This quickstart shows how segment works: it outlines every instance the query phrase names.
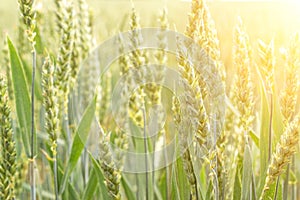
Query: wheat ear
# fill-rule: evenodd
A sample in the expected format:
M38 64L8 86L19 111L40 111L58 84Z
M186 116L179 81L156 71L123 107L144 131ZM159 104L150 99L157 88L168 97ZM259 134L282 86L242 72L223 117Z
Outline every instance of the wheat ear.
M58 88L59 103L64 109L62 114L66 117L68 112L68 102L69 86L70 74L71 68L70 68L72 49L73 45L74 27L73 19L74 15L73 8L73 3L66 1L58 1L59 8L57 12L57 16L60 16L61 20L58 23L59 30L60 36L60 46L59 51L57 57L57 66L55 72L55 87Z
M58 199L58 182L57 177L58 179L57 168L57 142L58 134L59 116L59 112L57 106L56 106L58 102L57 93L57 89L55 88L54 81L54 66L49 56L45 59L43 66L42 73L43 98L43 104L45 108L45 120L46 122L45 127L48 134L49 135L50 145L52 153L54 165L53 167L54 171L54 184L56 199Z
M10 60L9 56L9 52L8 47L7 40L4 40L4 47L2 51L3 57L3 65L5 69L6 73L7 81L8 92L11 102L13 99L13 89L11 75Z
M300 121L299 114L293 121L286 129L284 133L282 134L278 143L277 143L275 151L272 156L270 165L269 166L267 171L267 175L263 189L260 199L263 200L272 183L274 183L276 179L279 176L283 173L285 168L291 161L291 159L295 152L299 141L299 135Z
M152 75L151 80L152 82L147 84L145 88L145 91L149 100L149 104L152 105L156 105L161 103L161 85L159 84L162 84L164 80L164 66L167 60L166 51L165 52L167 38L166 37L166 30L169 26L167 17L167 13L166 9L164 9L159 17L158 21L160 22L160 29L157 34L158 45L159 49L155 53L155 60L158 65L156 70L151 71L147 72L147 75L150 76Z
M1 117L0 124L0 136L1 146L0 150L1 154L0 161L0 180L1 178L0 187L0 198L6 200L15 199L15 179L17 167L16 154L16 147L14 139L11 118L11 113L9 105L9 99L6 79L0 74L0 119Z
M300 63L299 56L300 50L299 46L300 42L299 34L296 34L291 40L289 49L285 53L285 60L286 64L285 73L286 74L284 87L280 100L281 112L284 118L284 123L286 127L292 120L295 113L296 106L299 86L299 79L298 72L300 67Z
M198 44L205 50L208 55L212 59L213 63L218 70L218 71L221 76L224 83L226 78L226 73L225 68L222 62L221 61L221 57L219 41L215 24L205 0L199 0L200 10L201 16L199 24L199 34L198 32L199 37Z
M144 104L144 96L145 96L143 87L139 86L144 76L144 74L142 70L141 69L142 66L146 64L146 58L144 53L140 50L138 48L141 42L140 28L139 19L137 14L135 8L132 8L131 18L130 25L130 40L133 50L129 58L130 58L131 65L133 69L134 69L136 74L135 73L132 77L132 87L137 87L136 91L130 96L129 109L129 114L130 116L133 120L139 127L144 127L143 113L141 109Z
M110 138L110 134L105 134L102 128L103 127L100 127L101 131L100 147L100 155L99 160L102 171L105 178L105 184L112 199L116 200L120 200L121 199L120 188L120 182L121 174L114 161L113 158L109 144Z
M55 69L54 65L49 56L45 59L42 70L42 79L43 95L44 101L43 99L43 104L45 108L45 117L46 123L45 127L47 132L49 136L51 149L53 156L56 156L57 152L57 147L58 129L58 125L59 121L58 116L58 109L56 105L57 105L58 101L57 94L57 90L54 85L54 73Z
M274 89L274 72L275 68L274 49L274 42L272 41L268 44L264 43L263 41L259 40L259 53L260 57L261 69L262 74L265 79L266 89L269 94L272 94Z
M35 48L35 38L36 34L35 30L36 26L36 13L33 9L33 6L34 0L18 0L19 8L21 15L22 20L26 27L26 31L28 36L28 40L30 41L33 51Z
M185 97L184 103L187 109L189 109L188 115L190 119L194 124L196 133L195 134L196 140L201 148L206 142L207 136L210 130L209 118L206 112L206 108L205 108L200 88L198 84L199 82L199 77L195 73L194 67L193 67L188 59L188 52L184 51L182 44L178 44L178 55L177 60L178 58L179 69L183 82L186 96Z
M186 173L191 189L191 198L192 200L196 200L200 197L198 197L197 183L196 176L193 165L192 161L192 157L190 151L187 140L187 135L183 127L183 123L185 123L185 120L181 117L183 116L179 99L175 96L173 96L172 103L172 109L174 117L174 121L176 125L179 132L179 137L180 143L179 143L183 161L184 169Z
M234 48L233 52L234 58L234 65L237 69L237 71L234 89L235 95L235 103L236 107L239 112L238 123L239 128L238 129L238 150L240 158L242 158L244 153L245 139L248 135L248 133L252 126L254 105L253 98L253 90L252 86L253 84L251 80L250 61L250 53L249 40L247 35L244 29L241 19L239 17L237 26L235 27L234 38Z
M26 27L27 36L29 41L31 45L32 53L32 71L31 92L31 124L30 145L30 157L29 155L30 160L29 164L30 170L30 177L31 195L31 199L34 200L36 199L35 175L34 170L34 164L35 158L34 153L35 155L34 148L35 150L34 144L35 146L34 139L36 134L35 131L35 118L34 114L35 108L35 77L37 60L36 57L36 51L35 47L36 43L35 40L36 32L36 13L33 9L33 6L34 0L18 0L19 8L21 16Z

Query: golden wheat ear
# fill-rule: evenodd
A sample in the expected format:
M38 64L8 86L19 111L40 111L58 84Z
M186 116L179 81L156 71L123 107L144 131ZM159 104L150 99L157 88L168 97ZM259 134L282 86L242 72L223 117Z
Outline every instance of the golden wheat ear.
M291 39L289 48L285 51L284 52L284 56L286 65L285 70L285 79L284 88L281 94L280 102L281 112L283 116L284 120L284 125L287 126L292 121L296 111L296 107L299 85L299 76L298 74L300 66L299 56L300 50L300 46L299 48L300 43L299 34L295 34Z
M298 115L293 121L286 129L284 133L281 136L279 141L276 146L275 152L273 154L271 158L271 162L268 168L264 187L260 199L263 199L266 193L269 189L272 183L283 173L285 168L291 161L292 156L295 154L296 150L299 140L300 117L299 115Z

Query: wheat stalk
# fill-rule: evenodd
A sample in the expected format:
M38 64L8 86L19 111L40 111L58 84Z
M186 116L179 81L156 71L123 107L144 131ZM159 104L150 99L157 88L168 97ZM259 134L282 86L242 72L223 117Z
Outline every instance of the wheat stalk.
M30 181L31 189L31 199L34 200L36 199L35 176L34 169L34 147L35 129L34 131L35 125L35 119L34 115L35 107L35 100L34 96L35 90L35 85L36 61L36 53L35 44L36 46L35 38L36 34L35 30L36 26L36 13L33 9L33 6L34 0L18 0L19 8L21 16L23 20L23 22L26 27L27 37L31 45L32 51L32 73L31 94L31 126L30 147L30 153L31 151L29 166L30 164L30 175L31 183Z
M299 135L300 121L299 114L293 121L286 129L284 133L282 134L278 143L277 143L275 151L272 156L270 165L269 166L267 171L267 175L263 189L263 191L260 197L261 200L264 199L265 195L272 183L274 183L277 177L278 177L283 173L285 168L291 160L292 157L296 151L297 146L299 141Z
M1 178L0 187L0 198L6 200L15 199L15 182L17 166L16 155L16 147L14 139L11 118L11 113L9 105L9 99L7 86L7 82L3 75L0 75L0 119L1 117L0 124L0 136L1 146L0 151L1 155L0 160L0 180Z

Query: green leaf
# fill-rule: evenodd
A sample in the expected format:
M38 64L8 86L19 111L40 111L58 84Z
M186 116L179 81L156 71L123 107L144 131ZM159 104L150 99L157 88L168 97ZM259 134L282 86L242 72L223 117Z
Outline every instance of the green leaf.
M177 159L176 164L173 165L174 168L173 173L174 173L173 175L175 179L175 181L174 181L176 189L179 194L178 200L179 199L183 199L181 200L188 199L189 199L190 195L190 190L189 185L185 172L182 161L181 157Z
M68 193L69 191L68 196L69 194L69 199L80 199L80 197L78 193L74 187L75 186L73 186L70 184L68 184Z
M121 183L125 192L127 199L132 199L132 200L136 199L135 196L135 195L132 190L132 187L130 187L130 184L127 179L126 176L123 175L121 179Z
M26 155L29 157L31 153L30 143L31 127L31 104L30 97L25 76L23 66L19 56L16 50L9 37L7 37L8 46L10 55L11 69L13 86L14 90L15 101L17 116L18 121L22 137L24 147Z
M63 177L61 186L60 187L60 193L61 195L64 191L69 178L77 163L80 157L86 143L90 130L92 122L93 122L96 108L96 97L95 97L86 109L81 120L75 133L75 136L73 141L71 150L71 154L68 161L66 170Z
M268 167L268 157L269 151L268 147L269 141L269 116L270 118L269 106L265 87L260 73L258 69L257 68L257 72L260 79L261 107L261 115L260 136L260 141L259 145L260 151L260 172L261 170L260 183L259 194L260 194L263 188L266 176L266 172Z
M281 114L279 100L278 95L276 90L275 93L273 96L274 107L273 108L274 112L273 113L273 136L274 136L272 140L273 144L272 146L275 147L278 142L279 141L281 136L284 131L283 119Z
M213 197L213 185L212 181L209 181L208 189L207 190L205 199L207 200L211 200Z
M250 146L247 144L245 147L244 157L243 164L243 168L242 185L242 194L241 199L246 200L250 199L250 194L252 175L253 171L252 170L252 159Z
M36 34L35 38L36 44L36 50L38 54L43 54L44 48L43 41L42 43L42 38L40 32L40 30L37 25L35 29Z
M35 94L36 98L40 101L42 101L43 98L42 95L41 85L39 84L41 79L38 72L37 74L36 72L35 81ZM20 59L22 62L25 74L25 75L27 82L28 85L31 85L32 79L32 68L30 67L29 66L26 62L26 61L21 58Z
M98 185L98 179L96 173L94 169L92 169L90 174L88 182L81 199L84 200L92 200L97 189Z
M259 147L259 141L260 143L258 136L253 132L255 131L251 130L249 131L249 135L256 146L258 149Z
M263 198L263 200L275 199L275 194L277 194L276 200L281 200L283 199L282 186L280 182L280 177L278 177L274 183L269 187L269 190L267 190ZM276 188L277 182L278 180L278 188Z
M241 169L241 164L238 164L237 168L236 169L235 179L234 184L233 196L233 200L240 200L241 196L241 181L240 177Z

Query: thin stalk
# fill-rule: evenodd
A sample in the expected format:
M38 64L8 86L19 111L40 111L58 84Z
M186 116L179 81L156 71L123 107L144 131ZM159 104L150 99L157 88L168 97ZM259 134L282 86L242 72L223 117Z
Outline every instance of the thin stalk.
M147 157L148 153L147 148L148 148L147 144L146 129L146 118L145 109L143 109L143 113L144 125L144 145L145 161L145 168L146 184L146 200L150 199L149 198L148 180L148 155Z
M154 188L155 182L155 157L156 145L157 135L154 135L154 137L153 141L154 139L153 144L153 159L152 163L153 161L152 166L152 185Z
M55 195L55 200L59 200L59 196L58 185L58 177L57 168L58 170L57 161L57 155L54 156L53 167L54 179ZM57 151L56 149L55 151Z
M251 199L257 199L257 195L256 191L255 187L256 188L255 182L255 178L253 172L252 174L252 192L253 198Z
M69 155L70 155L72 146L71 143L72 139L70 130L69 126L70 126L69 122L69 118L67 113L64 114L66 115L65 118L64 122L65 124L65 128L67 136L68 150Z
M36 193L35 182L34 163L34 139L35 133L34 129L35 125L34 115L35 107L34 97L35 89L35 82L36 64L36 51L37 50L33 49L32 54L32 64L33 68L32 69L32 74L31 93L31 142L31 152L29 166L30 170L30 174L31 192L31 200L36 200Z
M272 121L273 117L273 94L270 94L270 111L269 126L269 137L268 146L269 144L268 149L268 161L270 162L271 157L272 153L272 123L273 119Z
M219 187L218 177L216 172L218 171L218 160L216 155L214 159L214 161L216 164L215 171L213 168L213 174L215 174L215 198L218 200L219 200L219 190L218 185ZM216 133L217 129L216 125L217 126L216 124L217 120L216 121L216 117L214 114L214 127L213 125L214 133L214 144L216 144L217 144L217 138ZM217 146L215 145L214 148L215 151L217 151ZM197 187L196 189L198 189Z
M296 200L297 198L297 191L296 184L292 185L292 196L291 200ZM293 156L292 161L291 168L294 173L296 168L295 165L295 156Z
M283 195L283 199L287 199L288 195L289 183L290 169L291 165L290 167L290 164L288 164L286 172L286 176L284 182Z
M83 170L82 168L83 184L85 188L86 186L89 178L89 174L88 167L89 167L88 162L88 156L87 149L85 146L83 154L82 166Z
M165 146L164 150L165 154L164 157L165 155L165 160L166 168L165 166L166 174L166 192L165 190L166 194L166 199L169 199L169 189L168 185L169 171L167 163L168 161L168 156L166 146L166 132L164 132L164 148Z
M277 178L276 185L276 187L274 196L274 200L277 200L278 190L280 177L279 175Z

